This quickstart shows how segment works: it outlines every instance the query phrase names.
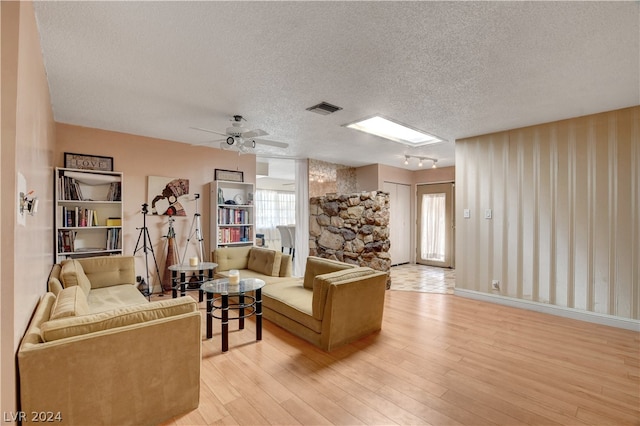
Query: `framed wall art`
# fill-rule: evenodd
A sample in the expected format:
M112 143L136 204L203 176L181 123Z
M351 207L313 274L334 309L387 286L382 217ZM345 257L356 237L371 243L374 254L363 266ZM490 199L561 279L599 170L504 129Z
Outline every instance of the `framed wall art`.
M244 182L243 173L242 171L238 171L219 169L214 169L214 180L220 180L234 182Z
M103 171L113 171L113 157L108 157L84 154L64 152L64 167L67 168Z
M189 189L189 179L154 176L148 176L147 186L148 200L148 204L151 208L151 215L187 216L183 205L188 201Z

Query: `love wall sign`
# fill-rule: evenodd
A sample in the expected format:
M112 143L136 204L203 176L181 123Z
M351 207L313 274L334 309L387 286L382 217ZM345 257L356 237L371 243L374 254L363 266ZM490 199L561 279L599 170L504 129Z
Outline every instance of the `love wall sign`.
M91 155L72 153L64 152L64 167L68 168L90 170L109 171L113 171L113 157L108 157Z

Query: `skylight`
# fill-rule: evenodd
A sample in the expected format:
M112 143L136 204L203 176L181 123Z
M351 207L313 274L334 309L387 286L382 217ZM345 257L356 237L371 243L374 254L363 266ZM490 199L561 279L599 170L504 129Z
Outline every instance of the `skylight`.
M418 146L440 142L443 140L441 139L422 131L409 127L405 125L377 115L369 118L363 119L353 123L345 125L346 127L372 134L390 140L412 146Z

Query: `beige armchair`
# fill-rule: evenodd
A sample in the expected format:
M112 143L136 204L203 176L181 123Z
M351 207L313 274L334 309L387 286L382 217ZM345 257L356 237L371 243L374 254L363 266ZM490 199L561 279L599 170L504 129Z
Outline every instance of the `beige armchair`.
M360 267L340 262L309 256L307 260L305 277L269 284L263 288L263 317L296 335L327 351L334 349L368 335L381 329L386 288L387 273L376 271L367 267Z

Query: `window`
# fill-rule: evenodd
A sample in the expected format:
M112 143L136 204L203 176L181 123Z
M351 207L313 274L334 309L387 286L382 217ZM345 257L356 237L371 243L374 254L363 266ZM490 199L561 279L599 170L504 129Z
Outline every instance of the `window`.
M279 250L281 246L280 241L280 236L276 226L294 224L295 220L296 205L295 200L295 193L260 189L257 189L255 195L256 219L256 233L265 234L265 244L267 247Z

